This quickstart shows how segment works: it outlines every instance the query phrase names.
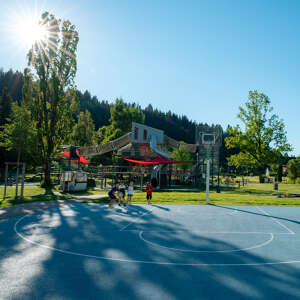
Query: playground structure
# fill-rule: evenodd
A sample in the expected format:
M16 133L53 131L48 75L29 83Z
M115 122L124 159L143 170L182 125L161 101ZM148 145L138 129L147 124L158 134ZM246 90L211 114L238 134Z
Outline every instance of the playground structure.
M64 191L69 192L83 191L87 189L87 182L88 176L87 178L87 173L82 171L66 171L62 173L60 177L60 189Z
M79 163L73 163L78 168L75 170L67 170L63 171L60 178L61 188L66 191L75 191L87 189L87 173L92 177L100 182L100 187L105 189L109 178L113 183L117 180L134 180L142 188L145 181L150 181L156 187L171 185L171 178L180 178L190 182L194 185L198 185L204 182L205 178L210 177L206 175L208 161L213 175L219 170L219 160L220 148L222 141L222 129L220 125L214 126L203 125L196 127L195 144L187 144L176 140L165 135L164 131L141 124L132 122L132 127L130 132L118 138L105 144L75 148L76 152L71 147L70 152L64 152L64 155L69 158L69 167L72 160ZM79 162L90 163L85 158L104 154L110 152L134 164L133 165L88 167L85 174L80 168ZM196 154L196 162L188 161L194 165L187 170L179 170L172 165L180 163L187 163L187 161L179 161L170 160L169 153L173 148L185 152Z
M83 157L79 152L79 147L74 146L70 146L69 151L65 151L62 153L63 157L67 158L67 163L68 167L64 166L64 170L61 172L59 182L60 180L60 184L59 188L65 192L74 192L83 191L87 189L88 177L87 173L81 170L80 163L89 164L90 162ZM76 165L76 169L74 170L70 167ZM68 148L67 146L62 148Z
M162 149L168 147L175 149L179 149L180 151L196 153L196 144L183 144L165 135L163 131L138 123L132 122L132 131L119 138L105 144L83 147L80 148L80 153L85 156L89 157L97 155L101 155L110 152L124 156L138 159L139 158L153 158L158 155L163 157L168 158L168 154Z
M114 175L118 174L117 172L128 175L128 177L140 177L141 187L145 177L151 181L153 185L158 187L162 184L164 185L168 182L167 177L169 177L169 183L171 176L169 164L178 163L183 163L180 162L169 160L168 149L178 149L182 151L194 153L196 152L197 148L195 144L183 144L165 135L163 131L158 129L141 124L133 122L131 132L130 132L115 140L107 143L106 144L80 148L80 153L85 156L91 157L95 155L99 155L111 152L131 162L139 165L139 167L131 167L132 171L130 172L127 168L127 173L119 170L114 172ZM108 172L107 175L111 175L113 174Z
M132 127L130 132L117 139L104 144L85 147L66 146L70 149L68 152L65 146L62 156L66 159L62 159L64 166L60 165L59 169L50 173L59 179L61 189L68 192L77 191L83 191L87 189L89 178L96 180L102 189L117 181L123 180L127 182L133 180L136 186L142 189L145 182L151 181L155 187L167 186L184 182L197 186L204 183L206 179L218 174L219 170L219 159L220 149L222 142L222 130L221 126L211 126L205 125L196 127L195 144L187 144L178 141L165 135L164 131L133 122ZM18 197L19 185L21 180L21 189L20 196L23 197L24 191L25 167L25 163L8 162L5 165L4 199L6 197L8 185L16 184L16 189L15 196ZM128 163L110 166L93 166L83 167L91 163L84 156L90 158L94 156L103 154L110 152L124 159ZM176 167L176 163L187 163L187 162L170 160L169 154L172 149L177 149L184 152L189 152L195 154L195 159L188 163L193 163L192 167L181 169ZM9 167L10 165L17 169L13 172L13 176L9 176ZM210 174L206 176L208 161L210 166ZM42 172L38 174L42 177Z

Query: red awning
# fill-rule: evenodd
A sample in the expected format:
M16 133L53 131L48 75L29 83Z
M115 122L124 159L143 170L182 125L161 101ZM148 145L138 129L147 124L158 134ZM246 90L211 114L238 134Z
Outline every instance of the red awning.
M181 161L169 160L158 156L154 158L154 159L146 161L135 160L126 158L123 158L124 160L139 164L150 165L166 164L170 164L187 163L191 163L194 161Z
M83 155L80 155L80 163L86 164L90 164L91 162L87 160L86 159ZM62 152L62 155L68 158L70 158L70 152L68 151L64 152ZM76 150L77 155L79 156L79 152L80 151ZM78 160L74 160L77 162L78 162Z

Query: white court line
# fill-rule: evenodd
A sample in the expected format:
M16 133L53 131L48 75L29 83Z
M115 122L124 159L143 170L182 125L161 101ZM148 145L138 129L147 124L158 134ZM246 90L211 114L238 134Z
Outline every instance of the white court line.
M150 232L159 232L168 233L185 232L192 233L211 234L253 234L257 235L258 234L262 234L267 235L265 234L282 235L291 235L291 233L287 232L281 232L277 233L275 232L247 232L223 231L215 231L217 232L209 231L193 230L189 230L185 229L187 230L142 230L145 233ZM140 232L141 230L139 229L129 229L127 230L123 230L121 231L128 232Z
M231 252L246 251L262 247L267 245L273 241L274 237L273 233L270 233L270 238L266 241L260 244L259 244L245 248L236 249L228 250L192 250L182 249L164 246L157 243L152 242L147 240L143 237L143 231L140 231L139 236L140 239L145 242L150 244L150 245L166 249L183 252L202 253L226 253Z
M85 254L72 251L64 250L57 248L41 244L31 240L22 235L17 229L18 224L26 217L30 216L30 214L22 217L16 222L14 226L14 230L19 237L28 242L37 246L55 251L65 254L83 257L98 259L109 261L114 261L126 263L136 263L158 265L184 266L197 267L205 267L209 266L224 267L232 267L255 266L269 265L292 264L300 263L300 260L276 261L263 262L255 263L257 262L249 263L192 263L160 261L156 261L134 260L126 259L109 257L93 255Z
M272 220L274 221L281 226L286 230L290 233L288 234L295 234L295 232L290 229L285 225L283 224L279 221L273 217L272 218L271 215L270 214L261 208L257 206L256 207L256 208L266 215L271 217Z
M141 216L135 218L138 220L142 218L144 216L148 214L153 213L151 212L155 209L153 207L151 210L142 214ZM133 221L129 223L119 230L122 231L127 228L131 225L135 223L135 221Z

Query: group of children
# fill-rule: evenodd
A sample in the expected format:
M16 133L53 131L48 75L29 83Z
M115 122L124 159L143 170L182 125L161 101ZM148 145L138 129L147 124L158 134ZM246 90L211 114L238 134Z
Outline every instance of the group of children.
M126 188L126 186L125 186L123 181L119 182L121 183L116 183L109 192L108 195L109 196L111 200L109 206L112 207L113 203L117 201L120 207L122 203L125 208L128 204L131 204L131 200L133 196L134 188L134 184L131 180L127 189L127 200L125 204ZM146 190L146 197L148 204L151 204L152 195L153 187L150 183L147 183Z

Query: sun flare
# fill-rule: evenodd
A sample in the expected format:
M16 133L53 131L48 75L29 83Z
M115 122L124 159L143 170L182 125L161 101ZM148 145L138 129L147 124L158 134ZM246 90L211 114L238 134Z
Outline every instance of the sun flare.
M17 35L18 40L26 47L28 48L37 43L39 43L47 40L48 36L48 34L47 30L43 25L39 23L38 19L34 19L29 17L18 21L15 27L15 28Z

